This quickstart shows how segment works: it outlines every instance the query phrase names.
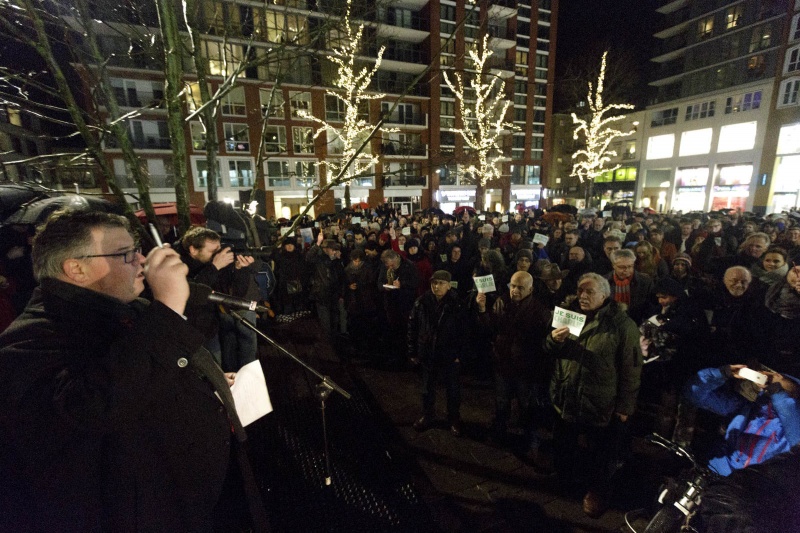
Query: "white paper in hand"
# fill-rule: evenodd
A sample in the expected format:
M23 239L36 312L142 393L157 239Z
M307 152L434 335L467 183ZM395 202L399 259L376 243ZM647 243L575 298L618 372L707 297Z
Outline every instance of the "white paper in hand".
M495 292L496 288L494 280L493 275L490 274L486 276L477 276L473 278L477 289L479 293L484 293Z
M242 367L236 374L235 380L231 390L238 416L244 427L273 411L261 365L260 361L256 360Z
M579 336L586 322L586 315L558 307L555 306L552 327L556 328L568 326L571 335Z

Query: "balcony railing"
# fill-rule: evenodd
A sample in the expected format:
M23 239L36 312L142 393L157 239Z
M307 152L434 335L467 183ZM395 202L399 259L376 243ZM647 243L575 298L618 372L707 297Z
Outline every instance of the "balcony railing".
M384 179L384 187L418 187L427 188L427 176L386 176Z
M125 107L132 107L136 108L149 107L153 107L164 108L165 104L163 91L143 91L119 88L115 86L114 90L118 105Z
M174 188L175 183L173 174L150 174L149 176L150 188ZM128 175L116 174L115 179L118 185L123 188L136 188L137 186L132 176Z
M427 126L427 114L415 113L411 115L407 114L400 116L397 112L393 116L385 117L384 122L388 124L413 125L420 126Z
M397 141L391 141L381 145L381 151L382 155L391 156L427 156L427 145L423 144L408 144Z

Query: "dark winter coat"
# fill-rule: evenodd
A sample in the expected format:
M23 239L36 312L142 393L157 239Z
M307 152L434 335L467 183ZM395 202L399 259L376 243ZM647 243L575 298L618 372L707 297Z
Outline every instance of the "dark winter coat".
M446 365L464 356L465 344L464 324L466 323L465 312L454 290L450 289L440 302L430 290L416 300L409 316L408 331L408 356L412 359L417 359L427 366L438 365Z
M0 531L74 532L211 531L211 512L221 495L231 456L231 423L211 384L200 376L210 369L217 384L222 375L205 350L197 351L203 338L182 317L160 303L126 305L98 293L55 280L44 280L23 315L0 336L0 465Z
M516 377L543 384L548 383L552 373L552 358L543 353L543 343L551 328L552 314L542 303L531 295L517 303L512 301L507 293L501 296L491 309L479 314L479 319L494 340L493 352L495 369L502 375L508 378Z
M545 342L546 352L556 358L554 371L550 386L551 400L556 410L565 421L597 426L607 426L615 413L630 415L634 411L639 390L642 366L642 357L637 326L628 316L623 306L608 300L586 323L578 339L568 338L562 343L556 343L549 334Z

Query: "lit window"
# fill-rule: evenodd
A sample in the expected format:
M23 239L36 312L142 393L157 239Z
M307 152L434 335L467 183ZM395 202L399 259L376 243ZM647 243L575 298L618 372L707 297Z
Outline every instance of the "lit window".
M311 115L311 93L307 91L289 91L290 107L291 117L305 118Z
M681 156L689 156L709 153L711 148L712 128L703 129L683 132L681 139L679 154Z
M750 122L724 126L721 128L718 148L717 152L727 152L745 150L749 150L754 147L756 138L757 126L757 122Z
M225 146L227 152L249 152L250 148L248 126L247 124L242 124L224 123L224 128Z
M698 32L698 39L702 40L706 39L710 37L713 31L713 27L714 17L710 16L699 21Z
M789 154L800 153L800 123L781 127L778 143L777 154Z
M740 3L740 5L734 6L727 9L725 18L726 24L726 29L730 30L739 26L742 15L743 7Z
M286 152L286 135L284 126L268 126L265 128L264 139L264 143L265 151L269 153L281 153Z
M728 114L758 109L760 108L762 93L761 91L753 91L755 92L746 93L733 96L726 99L725 113Z
M660 159L672 157L674 149L675 138L674 134L669 134L667 135L663 135L651 137L648 141L647 154L647 160Z
M341 99L333 95L325 94L326 112L326 120L333 121L343 122L346 115L346 109L345 102Z

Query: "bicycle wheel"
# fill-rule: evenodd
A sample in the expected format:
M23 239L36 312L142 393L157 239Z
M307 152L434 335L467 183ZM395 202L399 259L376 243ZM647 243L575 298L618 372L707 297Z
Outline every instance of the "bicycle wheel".
M685 519L685 515L673 505L668 505L662 507L653 517L646 528L643 533L676 533L680 531L680 528Z

